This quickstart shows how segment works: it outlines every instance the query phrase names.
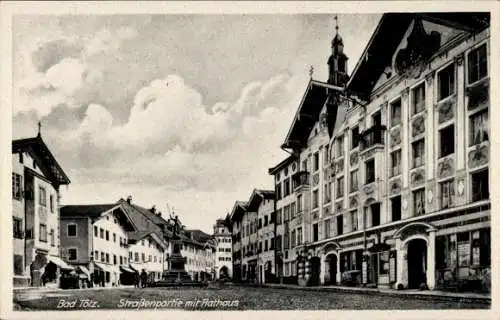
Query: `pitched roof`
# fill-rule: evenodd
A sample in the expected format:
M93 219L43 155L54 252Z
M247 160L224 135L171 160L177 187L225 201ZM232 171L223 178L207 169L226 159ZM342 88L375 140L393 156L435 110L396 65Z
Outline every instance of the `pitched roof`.
M335 86L322 82L311 79L308 85L298 108L291 126L284 142L281 147L287 149L296 149L305 145L310 134L314 126L319 120L320 113L328 97L329 90L343 92L343 88Z
M129 215L131 220L136 224L139 231L146 231L155 232L159 236L163 238L164 232L165 230L154 221L151 219L154 214L150 212L148 212L152 215L145 213L150 210L148 210L136 205L129 204L126 200L120 199L118 202L124 209ZM167 236L171 235L169 231L165 231Z
M275 199L275 192L271 190L255 189L254 189L252 193L248 202L247 210L251 212L257 211L259 206L263 199Z
M489 26L490 15L488 12L476 13L465 12L459 13L448 12L444 13L387 13L383 15L355 67L346 87L348 91L359 94L366 99L384 70L386 66L391 65L393 54L397 48L414 18L418 16L426 20L460 29L469 32L480 31Z
M119 207L119 205L115 203L111 204L104 204L82 205L65 205L60 208L60 217L67 217L84 216L88 217L93 218L99 217L102 213L106 212L116 207Z
M287 166L297 159L298 158L294 155L290 155L274 167L268 169L268 173L271 175L273 175Z
M186 233L191 234L192 234L194 240L198 242L202 243L206 242L212 238L212 236L198 229L193 229L189 230L185 230Z
M37 137L23 139L13 140L12 143L12 154L21 151L26 151L31 149L34 153L36 158L39 158L40 163L40 168L51 182L57 187L61 185L68 185L70 182L70 180L66 174L62 169L56 160L43 140L40 135L35 136Z
M151 231L147 231L140 231L128 232L127 235L128 239L134 241L138 241L144 238L153 232Z
M231 216L231 221L240 220L243 216L244 212L246 212L248 204L248 202L244 201L236 201L231 212L230 218Z

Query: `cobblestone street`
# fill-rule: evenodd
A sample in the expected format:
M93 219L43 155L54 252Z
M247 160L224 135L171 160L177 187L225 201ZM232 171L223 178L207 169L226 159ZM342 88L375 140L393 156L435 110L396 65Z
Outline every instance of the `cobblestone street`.
M94 289L38 292L32 291L14 294L14 302L17 310L61 310L102 309L155 309L154 305L138 306L139 302L163 302L164 306L159 305L158 309L211 310L321 310L341 309L354 310L379 309L383 310L392 309L490 309L490 304L430 300L426 299L409 299L402 297L385 296L381 295L315 291L309 292L291 289L227 287L220 289L179 289L153 288L139 289L127 288L105 289ZM197 305L193 302L199 301Z

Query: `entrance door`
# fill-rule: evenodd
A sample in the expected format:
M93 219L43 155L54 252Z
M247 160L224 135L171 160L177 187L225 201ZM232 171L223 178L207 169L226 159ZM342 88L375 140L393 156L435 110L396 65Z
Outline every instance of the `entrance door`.
M311 267L311 277L310 284L311 286L315 286L319 285L320 281L320 265L321 261L319 257L312 257L310 261Z
M328 284L333 285L337 284L336 283L336 275L338 271L337 268L337 255L333 254L331 254L327 257L327 261L329 269L329 279Z
M373 253L375 254L371 254L370 259L370 269L369 267L370 273L369 282L376 285L378 284L378 253Z
M415 239L408 242L407 249L407 259L408 265L407 264L408 273L408 288L413 289L417 289L422 283L426 285L427 244L425 240L421 239Z

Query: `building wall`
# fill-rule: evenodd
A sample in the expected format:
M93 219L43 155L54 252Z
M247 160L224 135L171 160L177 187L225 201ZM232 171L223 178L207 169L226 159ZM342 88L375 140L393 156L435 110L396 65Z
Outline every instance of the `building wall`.
M263 199L260 204L258 210L258 217L259 221L262 221L262 227L258 229L258 243L259 248L258 255L258 259L259 281L262 283L271 280L266 278L266 270L268 270L267 274L271 273L275 274L275 253L271 244L274 239L274 223L270 223L272 214L274 211L274 200L270 199ZM267 217L267 226L265 223ZM267 243L267 249L265 248Z
M227 272L229 277L233 276L232 268L233 270L232 257L233 247L231 235L228 228L224 226L216 226L214 229L214 237L217 244L215 252L215 256L216 276L218 279L220 276L220 272L223 267L227 268Z
M148 274L154 276L154 280L160 280L162 276L163 272L166 268L166 263L164 257L164 249L150 235L129 246L129 260L131 256L130 264L134 269L140 272L144 269Z
M89 230L91 226L89 217L75 217L69 218L63 217L60 224L61 245L62 259L71 264L83 264L87 265L90 261L92 249L89 237L92 238L92 230ZM71 248L76 249L77 253L76 260L69 260L68 251ZM76 236L68 236L68 225L76 225Z

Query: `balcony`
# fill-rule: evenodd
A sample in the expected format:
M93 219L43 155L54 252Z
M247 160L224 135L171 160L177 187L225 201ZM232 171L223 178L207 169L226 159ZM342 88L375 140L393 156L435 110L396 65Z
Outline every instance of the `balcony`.
M376 146L381 146L382 148L385 144L385 140L384 135L386 127L381 125L375 125L366 130L361 133L360 142L360 151L364 151Z
M301 187L310 185L310 173L306 171L299 171L293 175L292 178L294 190Z

